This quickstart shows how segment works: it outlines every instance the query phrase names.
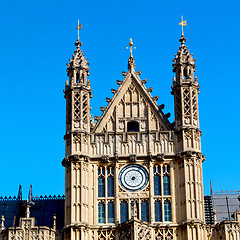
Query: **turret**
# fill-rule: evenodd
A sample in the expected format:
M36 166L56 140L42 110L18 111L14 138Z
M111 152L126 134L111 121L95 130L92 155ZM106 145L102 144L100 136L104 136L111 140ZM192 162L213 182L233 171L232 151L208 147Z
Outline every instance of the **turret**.
M88 77L90 75L89 71L90 69L88 65L87 59L80 48L82 44L79 39L75 42L76 50L74 51L74 55L72 55L72 59L69 59L70 63L67 64L68 68L67 69L69 80L66 81L65 89L66 107L66 133L65 137L66 145L66 156L74 154L83 153L81 143L83 138L90 133L91 124L90 117L90 99L92 96L91 91L92 91Z
M188 151L201 151L200 141L200 137L201 133L199 129L198 99L199 87L197 77L194 76L195 68L195 60L185 44L186 40L183 34L179 40L182 43L173 60L173 70L176 74L173 78L172 94L174 95L175 117L175 121L176 149L177 152Z

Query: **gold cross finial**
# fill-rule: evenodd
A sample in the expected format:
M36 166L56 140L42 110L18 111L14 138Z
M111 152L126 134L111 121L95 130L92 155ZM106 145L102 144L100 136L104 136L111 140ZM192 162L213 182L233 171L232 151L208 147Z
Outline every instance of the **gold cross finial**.
M82 24L79 24L79 18L78 21L78 25L76 29L78 30L78 41L79 39L79 30L82 29Z
M135 48L136 50L136 47L133 47L133 43L132 38L130 38L129 47L126 48L130 50L130 57L133 57L132 52Z
M184 35L183 32L183 27L186 26L187 26L187 21L185 20L183 21L183 16L181 16L181 19L182 21L178 24L182 26L182 37Z

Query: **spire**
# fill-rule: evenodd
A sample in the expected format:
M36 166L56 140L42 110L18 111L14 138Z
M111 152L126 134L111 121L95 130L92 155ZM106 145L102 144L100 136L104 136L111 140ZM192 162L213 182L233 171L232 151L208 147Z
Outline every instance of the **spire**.
M195 60L197 59L193 59L193 54L190 54L190 52L185 44L185 42L188 40L184 37L183 28L183 27L187 25L186 21L187 20L183 21L183 16L182 19L181 23L178 24L182 26L182 33L180 38L179 41L181 44L178 51L173 60L174 64L172 65L173 67L173 72L176 72L176 78L174 78L174 81L176 81L176 83L185 82L193 82L195 81L194 77L195 67Z
M185 44L185 42L188 40L182 35L179 41L181 44L178 51L173 60L174 64L172 65L173 67L173 72L176 72L176 81L179 82L183 81L183 79L188 79L188 81L194 81L194 74L193 74L195 71L195 60L197 60L193 58L193 54L190 54L190 52Z
M126 48L130 50L130 56L128 60L128 66L129 72L134 72L135 70L135 61L133 57L132 51L137 48L132 46L134 45L132 39L133 38L130 38L129 47Z
M78 34L78 38L76 42L75 41L76 51L75 49L73 56L72 54L72 59L69 59L70 63L67 63L68 68L67 69L68 74L70 82L70 86L71 86L76 83L79 85L90 86L90 84L86 77L90 75L89 70L91 69L88 67L89 63L88 64L87 59L83 53L83 52L80 47L82 46L82 42L80 42L79 37L79 30L82 29L82 24L79 25L79 21L78 24L78 28L77 26ZM68 81L66 81L66 85L68 85Z
M26 218L30 218L30 207L34 205L35 203L31 200L33 200L32 190L32 186L30 183L30 187L27 201L25 205L26 207L26 213L25 211Z

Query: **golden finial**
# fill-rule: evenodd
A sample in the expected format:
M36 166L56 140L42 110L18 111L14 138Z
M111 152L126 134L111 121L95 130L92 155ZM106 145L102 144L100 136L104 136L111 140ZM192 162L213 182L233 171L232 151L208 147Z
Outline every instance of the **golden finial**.
M181 16L181 19L182 21L178 24L182 26L182 37L184 35L183 32L183 27L186 26L187 26L187 21L185 20L183 21L183 16Z
M130 57L133 57L132 52L135 48L136 49L137 48L132 46L134 45L132 39L133 38L130 38L129 47L126 48L130 50Z
M78 41L79 39L79 30L82 29L82 24L79 24L79 18L78 21L78 25L76 29L78 30Z

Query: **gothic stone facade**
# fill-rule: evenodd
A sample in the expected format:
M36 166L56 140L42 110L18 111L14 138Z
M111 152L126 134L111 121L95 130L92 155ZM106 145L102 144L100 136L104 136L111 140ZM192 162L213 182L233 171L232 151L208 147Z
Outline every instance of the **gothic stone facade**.
M156 102L159 97L151 97L152 88L145 88L146 79L140 80L141 71L135 71L135 63L132 53L128 60L128 72L122 72L124 79L117 82L119 86L117 90L112 89L113 99L105 98L108 103L107 108L101 107L103 112L101 117L95 116L96 123L90 113L91 86L88 77L90 68L86 58L80 48L82 43L77 40L75 53L68 64L68 71L69 81L66 81L65 91L66 105L66 127L65 142L66 154L62 163L65 168L65 216L64 239L69 240L196 240L240 240L240 212L235 212L235 220L218 223L215 215L213 224L207 226L205 222L202 171L202 163L205 159L201 152L201 132L199 128L198 99L199 90L198 79L194 76L195 68L195 61L185 45L186 40L183 34L180 39L181 44L173 61L173 71L175 75L173 79L172 92L174 97L175 115L175 122L171 124L168 120L169 114L163 114L164 105L158 106ZM54 216L53 228L34 225L35 219L31 217L28 210L25 218L20 218L19 226L5 228L3 215L1 219L0 234L0 240L41 240L62 239L61 231L56 229L56 217Z
M65 140L66 155L63 161L65 169L65 239L77 240L102 239L117 239L121 240L130 239L183 239L194 240L207 239L204 215L204 205L202 171L202 164L204 157L201 151L198 105L199 84L195 72L195 61L185 45L186 40L183 35L180 39L181 45L173 61L173 71L176 75L173 79L172 92L174 97L175 115L175 121L172 125L168 120L169 114L163 114L164 105L159 106L156 102L159 96L151 97L152 88L145 88L146 79L140 80L141 71L135 71L135 61L131 53L128 62L128 72L121 72L125 79L116 81L119 86L117 90L112 89L113 95L112 99L106 97L107 107L101 107L102 113L101 117L95 116L96 123L90 113L91 84L88 79L89 71L89 64L81 49L81 44L79 40L75 43L76 49L67 69L69 78L65 86L66 110L66 131Z

